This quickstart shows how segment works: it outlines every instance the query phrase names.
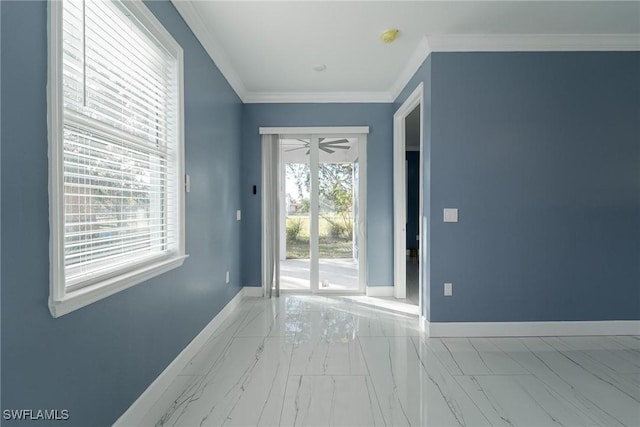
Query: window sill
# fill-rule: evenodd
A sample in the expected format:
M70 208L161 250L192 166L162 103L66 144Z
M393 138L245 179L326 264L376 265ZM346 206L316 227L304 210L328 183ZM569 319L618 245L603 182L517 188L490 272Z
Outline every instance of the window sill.
M181 266L189 255L182 255L165 260L116 276L93 285L82 288L72 292L68 292L64 297L58 300L49 300L49 309L53 317L56 318L88 305L164 273L173 269Z

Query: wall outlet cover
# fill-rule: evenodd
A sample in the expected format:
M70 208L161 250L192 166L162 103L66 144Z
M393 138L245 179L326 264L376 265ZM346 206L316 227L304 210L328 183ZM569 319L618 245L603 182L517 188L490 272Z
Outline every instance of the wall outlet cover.
M241 210L237 210L236 213L236 218L239 222L241 219Z
M444 296L452 296L452 283L444 283Z
M458 222L458 209L456 208L444 208L443 214L444 220L444 222Z

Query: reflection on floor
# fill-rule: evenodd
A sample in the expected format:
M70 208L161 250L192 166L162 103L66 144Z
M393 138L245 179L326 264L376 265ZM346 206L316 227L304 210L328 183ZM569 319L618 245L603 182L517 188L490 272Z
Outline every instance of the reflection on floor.
M358 262L352 259L343 258L341 259L319 259L319 288L322 290L331 290L340 291L347 290L358 291ZM294 290L310 289L310 259L288 259L280 261L280 288L287 290L296 289Z
M375 308L353 303L342 297L288 295L275 299L245 298L159 399L140 425L159 426L446 426L470 425L531 426L572 425L640 426L640 338L632 336L515 338L426 338L419 331L417 317L391 313Z

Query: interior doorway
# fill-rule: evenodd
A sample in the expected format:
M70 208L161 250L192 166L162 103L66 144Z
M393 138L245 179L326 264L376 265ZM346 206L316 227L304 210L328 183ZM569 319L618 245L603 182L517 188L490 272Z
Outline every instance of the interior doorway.
M419 228L420 172L420 106L416 106L405 118L405 142L406 206L406 302L415 305L419 305L419 272L420 266L419 249L420 235Z
M270 166L277 172L277 204L278 231L273 236L277 241L277 254L274 258L276 265L274 269L277 288L283 292L363 294L366 286L366 134L357 134L346 132L328 133L279 133L277 162ZM275 195L264 194L264 198Z
M419 261L424 259L423 212L423 127L424 87L422 82L410 95L394 115L394 297L405 300L409 303L417 304L422 314L423 266ZM417 174L417 198L416 195L416 181L415 174ZM408 182L411 174L412 182Z

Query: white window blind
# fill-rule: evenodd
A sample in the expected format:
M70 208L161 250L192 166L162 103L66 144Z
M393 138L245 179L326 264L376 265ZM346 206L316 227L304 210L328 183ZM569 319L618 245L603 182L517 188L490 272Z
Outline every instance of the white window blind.
M65 289L71 291L91 284L117 274L179 253L179 186L178 120L179 106L177 57L165 48L122 2L91 0L64 0L62 11L63 180L64 264Z

